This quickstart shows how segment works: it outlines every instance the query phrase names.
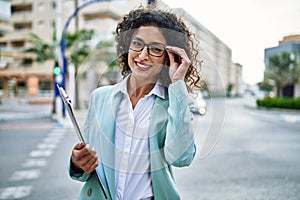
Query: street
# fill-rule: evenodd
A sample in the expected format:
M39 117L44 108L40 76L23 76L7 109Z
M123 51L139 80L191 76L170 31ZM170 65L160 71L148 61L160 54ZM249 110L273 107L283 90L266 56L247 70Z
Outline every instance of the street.
M295 113L291 112L259 110L245 107L242 100L238 99L228 99L226 102L226 112L224 125L222 134L215 147L208 156L201 158L197 157L189 168L175 169L177 182L184 199L215 200L221 199L224 200L275 200L288 199L293 200L300 199L300 161L299 157L300 147L300 124L291 123L280 120L282 115L290 114L299 116L299 112ZM206 130L209 125L203 119L203 130Z
M296 200L300 199L300 161L299 157L300 147L300 124L282 120L282 116L299 116L300 112L292 111L266 110L258 109L245 106L245 99L236 98L226 100L224 109L217 109L210 105L206 116L195 115L195 137L198 149L196 157L191 166L183 168L174 168L176 183L184 200L259 200L284 199ZM0 162L0 199L49 200L55 199L64 200L74 200L78 195L83 184L68 178L67 167L71 151L77 139L72 127L58 125L56 121L40 113L40 117L23 119L18 114L15 120L10 114L7 120L0 118L0 149L1 153ZM217 105L223 105L221 100Z

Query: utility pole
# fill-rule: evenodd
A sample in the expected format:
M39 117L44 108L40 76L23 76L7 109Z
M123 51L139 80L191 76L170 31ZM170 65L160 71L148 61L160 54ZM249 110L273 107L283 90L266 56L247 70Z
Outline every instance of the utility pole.
M58 68L60 68L61 64L62 63L60 59L61 57L60 49L60 45L62 30L62 15L61 0L56 0L55 3L55 48L55 61L53 75L53 85L54 93L53 106L52 113L55 114L57 113L57 109L59 102L58 98L59 94L58 89L56 85L57 83L60 84L62 80L61 69L60 69L58 74Z
M75 103L74 107L75 109L79 109L80 108L79 103L79 91L78 84L79 86L78 82L79 80L77 78L78 68L77 64L74 64L75 79L74 77L75 83L74 81L75 86L74 89L75 89L74 93L75 91L74 105ZM79 24L78 15L76 15L75 18L75 33L78 33L79 28ZM74 0L74 8L75 6L74 10L78 8L78 0ZM77 43L75 43L75 50L77 47Z

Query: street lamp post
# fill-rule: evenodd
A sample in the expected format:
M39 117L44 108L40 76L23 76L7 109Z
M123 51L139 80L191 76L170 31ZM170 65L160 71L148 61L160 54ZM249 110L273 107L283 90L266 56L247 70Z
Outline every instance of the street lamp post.
M79 11L80 10L90 4L95 3L111 1L113 0L91 0L85 2L81 5L75 9L75 10L72 14L67 20L64 26L61 39L61 47L62 65L62 76L61 87L65 89L66 88L66 84L67 66L67 59L65 54L66 48L66 40L67 30L69 26L72 19L77 16L77 15ZM65 117L66 113L64 104L62 104L62 116ZM75 0L76 2L77 4L77 0ZM76 23L78 23L77 21Z

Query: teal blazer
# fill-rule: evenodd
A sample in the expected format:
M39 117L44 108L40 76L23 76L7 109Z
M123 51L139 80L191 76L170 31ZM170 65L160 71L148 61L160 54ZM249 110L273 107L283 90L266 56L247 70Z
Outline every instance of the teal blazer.
M180 195L175 184L171 166L181 167L190 165L195 155L196 150L196 146L194 142L194 137L192 121L193 115L191 111L193 107L193 102L189 96L184 81L177 81L169 86L164 99L157 97L151 114L149 131L150 151L150 158L152 185L155 200L176 200L180 199ZM96 169L103 184L109 199L114 199L115 195L115 187L114 150L116 115L122 96L122 92L116 92L116 85L112 86L105 86L97 89L91 94L88 112L83 132L86 142L96 150L99 158L99 165ZM87 173L75 174L69 164L69 172L71 177L76 180L86 182L83 187L78 199L83 200L94 200L105 199L98 182L96 175Z

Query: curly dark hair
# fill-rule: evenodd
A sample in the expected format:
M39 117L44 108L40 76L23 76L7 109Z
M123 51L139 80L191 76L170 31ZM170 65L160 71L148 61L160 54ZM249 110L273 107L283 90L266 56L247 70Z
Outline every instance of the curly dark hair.
M174 14L169 11L165 11L157 8L151 7L143 7L141 6L134 10L133 10L123 17L117 26L115 39L117 44L117 50L118 60L122 75L125 77L132 72L128 64L128 54L130 42L135 30L142 26L152 25L158 27L161 31L166 40L168 45L172 46L176 46L185 50L191 62L190 66L184 80L189 91L191 91L194 86L198 87L198 83L200 80L199 71L200 73L201 62L197 58L199 53L196 47L197 41L194 35L188 29L183 20L179 18ZM168 86L171 82L169 77L168 68L164 67L160 73L159 78L163 83L164 85ZM166 66L169 66L169 61L167 57Z

